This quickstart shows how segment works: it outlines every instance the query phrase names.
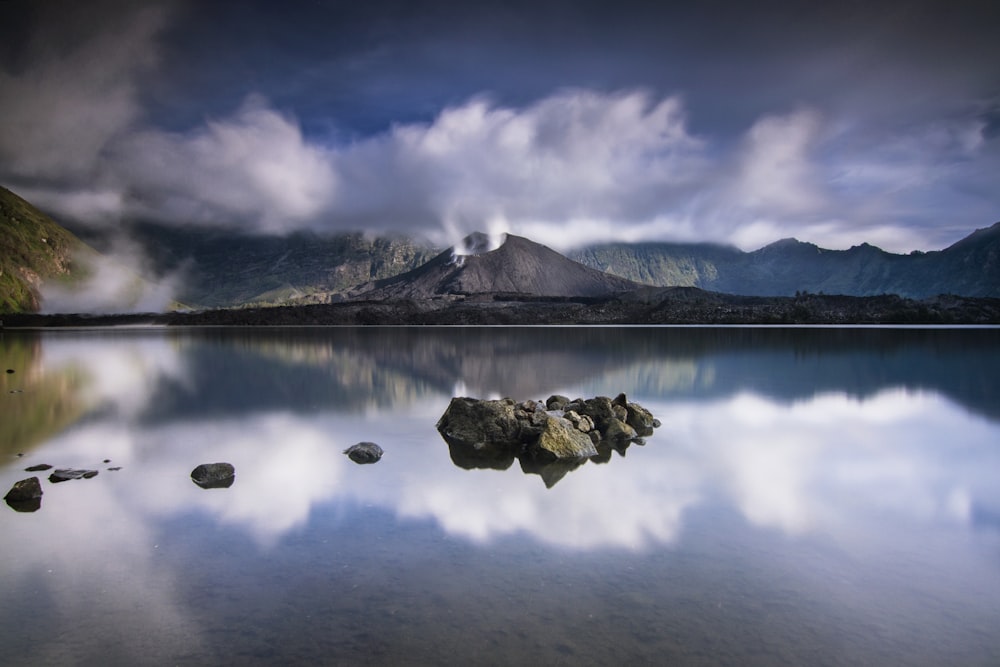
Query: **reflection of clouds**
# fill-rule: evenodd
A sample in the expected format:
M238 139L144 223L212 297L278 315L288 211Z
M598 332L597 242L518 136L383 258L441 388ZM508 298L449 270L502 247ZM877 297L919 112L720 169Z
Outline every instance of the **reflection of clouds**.
M123 416L134 417L147 407L159 382L165 379L181 382L186 374L183 358L166 336L135 332L114 334L113 345L107 334L86 335L69 338L54 337L45 341L43 363L48 368L76 367L82 369L87 381L85 402L91 405L111 404Z
M636 396L665 423L644 447L631 447L625 460L615 455L608 465L587 463L547 490L539 478L519 471L461 470L450 464L447 447L433 427L448 398L428 396L391 411L370 407L358 412L298 416L287 410L141 427L121 417L135 417L159 377L182 377L184 364L162 339L138 339L112 354L105 343L45 353L52 363L87 358L101 400L121 407L120 414L87 423L46 444L54 463L84 466L108 457L127 468L116 481L121 506L136 515L168 516L197 509L227 524L242 526L265 548L307 522L314 508L329 502L381 506L405 518L431 518L449 533L482 543L505 535L526 534L542 542L570 548L608 547L634 549L677 540L686 512L713 502L733 506L751 523L791 534L848 532L868 526L873 512L909 521L967 521L973 505L995 495L984 471L992 469L994 429L935 394L888 390L863 401L833 392L787 406L748 392L711 401L667 401ZM224 460L236 465L236 483L229 490L201 490L187 476L196 464ZM355 466L341 451L362 439L381 443L387 456L376 466ZM679 366L675 377L692 377Z
M113 459L111 465L124 467L122 471L101 473L115 479L123 507L138 514L169 515L196 510L204 511L224 523L240 525L265 545L305 522L313 505L336 495L346 459L340 452L344 445L334 429L327 428L321 421L299 420L285 414L269 414L238 420L186 423L151 429L132 429L113 422L101 422L82 427L53 440L42 455L60 465L95 466L105 458ZM227 490L206 490L195 486L188 475L198 464L220 461L234 463L237 482Z
M521 474L516 468L506 471L461 471L444 483L438 482L429 487L413 486L404 489L396 510L406 517L432 517L449 533L482 542L504 535L523 533L547 543L576 548L615 547L638 548L650 543L671 542L676 535L683 509L697 500L696 492L690 488L685 475L672 471L675 478L660 478L657 470L645 469L642 476L627 468L628 463L617 462L607 466L588 464L569 474L552 489L546 489L538 477Z
M114 662L141 664L148 661L152 640L198 653L201 649L200 635L177 598L177 578L184 574L159 565L156 527L138 507L128 505L129 497L118 483L127 480L112 472L102 472L97 478L53 485L43 481L44 493L41 511L4 523L4 541L10 545L34 545L30 550L12 550L0 566L0 577L10 586L9 593L19 590L24 596L5 606L28 621L18 632L5 634L4 649L24 664L69 664ZM35 627L35 604L42 604L48 619L58 619L67 635L102 638L101 655L87 655L83 646L54 641L51 635L40 636ZM62 443L77 460L88 456L74 447L81 441ZM32 582L30 591L15 587L22 582Z
M664 429L668 438L698 442L705 452L698 466L712 482L751 522L793 533L820 531L835 533L840 527L864 525L873 513L890 513L902 520L933 520L962 518L960 507L971 496L994 497L988 476L997 458L990 443L996 439L995 430L935 395L892 390L861 401L832 393L786 407L746 394L712 404L689 403L665 407L670 419Z
M637 548L651 544L673 542L682 527L684 513L711 498L734 506L752 523L792 534L823 532L838 540L882 524L872 519L888 515L902 521L968 521L969 507L978 499L993 502L995 495L988 471L993 470L995 430L935 395L901 391L886 391L864 401L830 393L787 407L747 393L713 403L645 404L664 419L665 424L644 448L632 447L626 460L600 466L589 463L568 475L551 490L544 489L537 478L516 472L472 471L405 486L394 508L404 516L431 516L448 531L480 542L519 531L547 543L576 548L601 547Z
M161 514L198 508L214 516L223 523L244 526L260 544L268 544L306 522L313 505L335 496L348 461L341 453L344 445L336 431L325 426L322 420L299 420L288 414L267 414L240 420L185 424L158 429L148 434L156 451L152 453L154 470L172 470L170 475L158 476L160 493L146 497L152 509ZM189 472L199 463L230 461L236 468L236 482L226 490L203 490L191 483Z

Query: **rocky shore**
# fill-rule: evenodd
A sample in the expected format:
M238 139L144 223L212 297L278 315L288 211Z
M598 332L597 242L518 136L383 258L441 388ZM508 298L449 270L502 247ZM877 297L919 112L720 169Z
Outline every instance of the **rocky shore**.
M6 327L110 326L142 324L172 326L411 325L589 325L734 324L1000 324L1000 299L945 296L916 300L890 295L863 297L808 294L792 297L746 297L708 292L694 288L646 288L608 297L541 297L512 294L450 295L438 298L343 302L312 305L124 315L36 314L5 315Z

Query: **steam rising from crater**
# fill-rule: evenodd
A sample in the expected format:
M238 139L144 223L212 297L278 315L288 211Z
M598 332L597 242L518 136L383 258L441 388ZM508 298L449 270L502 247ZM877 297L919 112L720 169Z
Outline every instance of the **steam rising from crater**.
M481 255L496 250L506 242L507 236L506 231L500 231L506 229L506 225L500 225L494 222L490 227L489 233L473 232L452 245L452 262L460 266L464 265L464 258L471 255Z

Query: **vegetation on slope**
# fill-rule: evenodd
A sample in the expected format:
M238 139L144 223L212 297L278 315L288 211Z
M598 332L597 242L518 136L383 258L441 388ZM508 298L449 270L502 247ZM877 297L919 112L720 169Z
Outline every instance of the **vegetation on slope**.
M54 280L70 285L88 274L82 260L90 250L74 235L11 191L0 187L0 313L30 312L38 310L40 303L39 291L43 281Z

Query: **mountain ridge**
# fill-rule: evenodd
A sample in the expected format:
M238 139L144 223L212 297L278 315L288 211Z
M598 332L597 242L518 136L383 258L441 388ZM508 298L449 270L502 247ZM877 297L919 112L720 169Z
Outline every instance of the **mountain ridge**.
M897 255L863 242L846 250L831 250L794 239L781 239L749 253L726 245L665 243L661 242L631 244L613 243L588 246L567 255L584 264L623 277L661 286L691 286L713 291L751 296L789 296L803 292L869 296L891 294L914 298L924 298L944 294L980 297L1000 297L1000 226L1000 222L986 228L979 229L943 250Z
M1000 223L979 229L943 250L896 255L864 242L845 250L830 250L789 237L750 252L722 244L657 242L632 244L614 243L589 246L563 255L522 237L510 235L507 250L495 255L485 245L487 237L480 235L465 252L471 268L456 272L454 254L403 234L375 236L358 232L327 234L303 231L283 236L250 235L233 228L183 227L134 222L114 230L115 236L125 233L149 260L147 280L181 274L175 300L195 309L320 303L355 298L410 294L427 298L491 293L578 297L635 288L637 284L661 287L694 287L713 292L750 296L792 296L798 294L839 294L858 297L891 294L918 299L950 294L973 297L1000 297ZM30 311L39 309L42 282L78 284L88 275L83 257L97 258L100 248L114 246L110 232L61 225L9 190L0 189L0 312ZM427 282L404 288L403 282L421 277L424 273L399 277L421 267L451 276L432 289ZM521 259L510 255L512 250L531 248ZM584 269L602 272L599 280L580 272ZM560 277L550 271L556 265L565 267Z

